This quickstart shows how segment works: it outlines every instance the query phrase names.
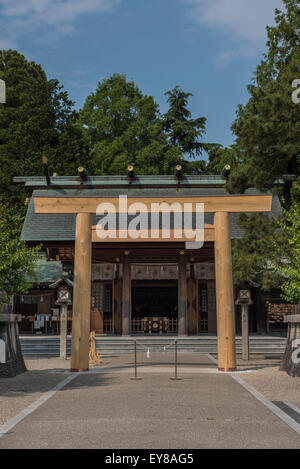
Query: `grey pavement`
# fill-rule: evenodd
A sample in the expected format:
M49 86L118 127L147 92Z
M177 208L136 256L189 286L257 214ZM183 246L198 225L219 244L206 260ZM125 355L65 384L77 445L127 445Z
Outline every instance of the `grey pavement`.
M78 375L61 390L0 438L0 449L9 448L99 448L115 449L126 448L164 449L233 448L300 448L300 436L254 397L229 375L218 373L214 364L205 356L185 356L179 370L179 375L184 379L176 381L170 380L174 370L170 367L171 356L161 354L151 356L149 360L143 358L143 366L139 368L140 381L133 381L132 357L123 356L121 362L111 357L104 360L104 366L92 369L92 372ZM66 378L66 372L61 369L61 381Z

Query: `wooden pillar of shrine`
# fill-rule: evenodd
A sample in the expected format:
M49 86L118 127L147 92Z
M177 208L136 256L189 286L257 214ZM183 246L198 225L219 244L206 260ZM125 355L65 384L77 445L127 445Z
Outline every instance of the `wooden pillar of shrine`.
M122 294L122 335L127 336L131 335L131 266L129 258L129 252L126 251L125 253L123 265L123 271Z
M78 213L76 217L75 257L74 262L74 279L73 302L72 339L71 371L87 371L89 368L89 345L90 323L91 299L91 252L92 248L91 241L91 214L87 213Z
M215 261L216 283L217 319L218 347L218 366L220 371L231 372L236 370L235 341L235 327L234 308L231 248L230 232L229 213L225 212L216 212L214 217L215 235Z
M114 318L113 322L114 326L114 334L121 335L122 333L122 279L120 278L119 271L119 264L116 264L116 274L113 285L113 312Z
M191 271L190 277L187 281L187 325L188 335L198 335L198 318L197 295L197 281L194 274L194 265L195 264L191 263L190 268L190 273Z
M178 267L178 335L183 336L187 335L187 289L186 266L186 262L184 250L180 252Z

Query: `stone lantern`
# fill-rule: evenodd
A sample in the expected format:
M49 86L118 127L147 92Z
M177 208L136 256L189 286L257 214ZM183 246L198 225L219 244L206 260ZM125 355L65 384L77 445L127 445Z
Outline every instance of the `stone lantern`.
M57 288L57 299L55 303L56 305L60 306L60 359L67 359L67 323L68 305L72 304L71 297L72 299L72 294L73 282L68 278L68 274L64 271L62 277L57 280L52 285L51 283L50 288Z
M294 314L289 314L284 317L284 322L288 323L288 340L285 351L283 359L281 365L280 370L288 372L286 373L293 377L300 377L300 304L294 306Z
M5 377L13 377L26 371L26 367L24 361L21 349L19 338L18 321L21 321L21 316L13 313L13 308L12 304L5 304L0 306L0 378Z

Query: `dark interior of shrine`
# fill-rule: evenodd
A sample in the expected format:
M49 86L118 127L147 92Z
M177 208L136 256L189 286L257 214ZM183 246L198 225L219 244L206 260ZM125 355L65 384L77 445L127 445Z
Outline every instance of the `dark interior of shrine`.
M178 310L178 292L177 281L163 284L159 281L156 285L155 282L149 282L149 284L144 283L141 285L136 284L132 286L132 315L133 319L141 319L147 317L169 318L167 319L177 318Z

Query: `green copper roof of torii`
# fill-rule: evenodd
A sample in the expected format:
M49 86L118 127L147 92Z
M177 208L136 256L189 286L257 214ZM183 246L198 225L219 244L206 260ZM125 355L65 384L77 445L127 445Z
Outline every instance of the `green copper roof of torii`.
M220 176L215 175L205 176L195 176L191 175L185 176L179 181L173 176L165 175L147 175L143 176L137 176L132 180L130 182L126 176L89 176L86 181L82 182L78 176L51 176L51 184L47 185L45 177L41 176L22 176L14 177L13 180L16 183L23 183L26 187L34 189L37 188L64 188L79 187L89 189L89 188L108 187L146 187L153 186L176 187L180 186L187 187L191 186L212 187L220 187L224 186L226 181Z

